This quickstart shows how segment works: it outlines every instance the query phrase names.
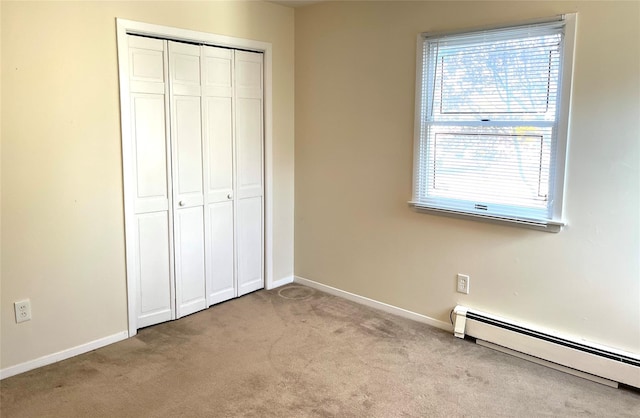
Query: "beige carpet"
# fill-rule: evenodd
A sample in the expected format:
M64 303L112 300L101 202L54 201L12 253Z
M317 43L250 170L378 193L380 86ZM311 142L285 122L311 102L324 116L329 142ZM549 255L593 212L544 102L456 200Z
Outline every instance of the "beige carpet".
M487 349L425 325L370 309L302 286L291 285L274 291L260 291L179 320L144 329L134 338L52 365L4 380L1 384L1 417L227 417L242 416L265 417L436 417L475 416L479 417L584 416L640 416L640 392L614 389Z

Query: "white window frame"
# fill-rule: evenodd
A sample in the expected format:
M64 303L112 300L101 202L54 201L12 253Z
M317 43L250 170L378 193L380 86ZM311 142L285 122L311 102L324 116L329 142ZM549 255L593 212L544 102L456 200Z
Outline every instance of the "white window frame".
M567 223L564 215L565 177L566 179L570 112L573 77L575 38L577 19L577 13L571 13L552 18L533 20L516 24L486 28L479 28L454 32L440 33L431 33L427 32L419 34L417 42L414 149L413 196L409 204L417 210L422 212L517 225L549 232L559 232ZM446 35L480 32L494 29L513 28L526 25L562 21L564 25L564 40L562 56L560 61L559 90L560 99L557 110L558 116L556 147L555 151L556 161L555 167L552 167L549 191L553 199L548 219L532 219L524 217L514 217L488 213L472 210L473 202L469 201L470 206L469 210L434 204L420 199L418 191L418 182L421 175L420 171L422 166L420 149L423 132L426 127L426 117L422 114L423 92L423 64L428 57L424 56L424 44L430 38Z

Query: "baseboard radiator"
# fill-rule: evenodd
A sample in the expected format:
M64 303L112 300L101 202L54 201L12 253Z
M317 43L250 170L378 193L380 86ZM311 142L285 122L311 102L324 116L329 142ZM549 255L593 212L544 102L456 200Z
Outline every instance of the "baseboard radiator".
M617 387L619 382L640 389L640 355L617 350L587 342L565 337L524 324L517 323L486 313L462 306L456 306L453 311L454 335L459 338L474 337L477 343L545 365L611 386Z

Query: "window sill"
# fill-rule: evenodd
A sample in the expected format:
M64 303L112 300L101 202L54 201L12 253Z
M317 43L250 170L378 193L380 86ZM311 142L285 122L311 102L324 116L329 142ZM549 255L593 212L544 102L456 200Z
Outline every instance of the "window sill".
M561 231L566 224L565 222L555 221L538 221L523 219L503 217L494 215L486 215L439 208L429 206L409 200L408 204L418 212L445 216L470 220L477 220L491 223L514 226L546 232L556 233Z

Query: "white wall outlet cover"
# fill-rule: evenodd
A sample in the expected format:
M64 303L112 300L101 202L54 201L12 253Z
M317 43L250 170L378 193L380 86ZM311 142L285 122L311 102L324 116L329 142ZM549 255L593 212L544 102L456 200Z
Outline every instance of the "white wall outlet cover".
M19 323L27 321L31 319L31 308L29 298L24 300L18 301L14 303L15 315L16 319L16 323Z
M470 277L467 275L461 274L457 274L457 292L465 294L469 294L470 281Z

